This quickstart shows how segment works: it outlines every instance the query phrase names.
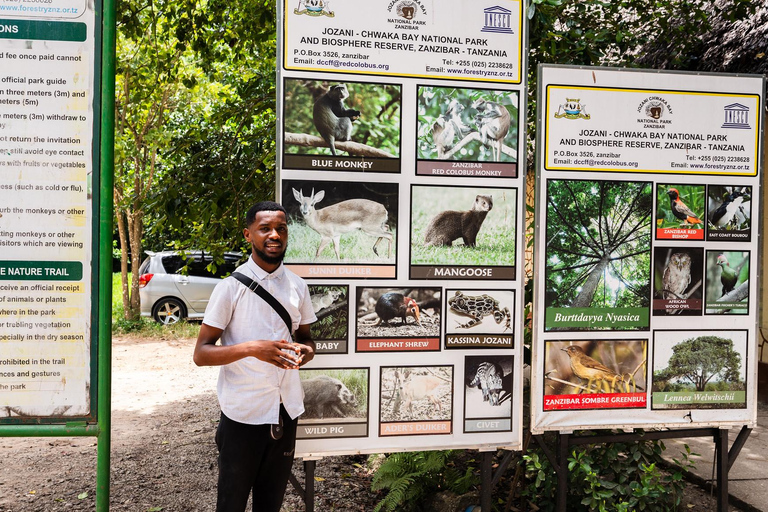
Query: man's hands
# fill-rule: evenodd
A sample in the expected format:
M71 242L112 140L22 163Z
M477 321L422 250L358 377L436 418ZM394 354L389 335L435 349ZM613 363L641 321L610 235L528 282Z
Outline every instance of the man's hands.
M248 355L283 369L298 369L302 361L301 345L283 340L278 341L264 340L256 340L243 343L245 349Z
M284 340L277 341L269 340L253 340L235 345L223 346L215 344L221 336L222 330L203 324L195 347L194 360L198 366L211 366L228 364L247 357L253 357L283 369L296 369L314 359L314 343L309 335L309 325L303 325L295 332L300 343L288 342Z

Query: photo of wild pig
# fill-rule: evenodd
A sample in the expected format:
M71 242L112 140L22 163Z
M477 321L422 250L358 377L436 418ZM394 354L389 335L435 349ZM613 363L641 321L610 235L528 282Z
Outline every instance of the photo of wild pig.
M301 418L302 420L313 419L338 418L363 418L367 416L367 393L368 381L366 369L329 369L327 370L302 370L302 387L304 391L304 401L305 411Z

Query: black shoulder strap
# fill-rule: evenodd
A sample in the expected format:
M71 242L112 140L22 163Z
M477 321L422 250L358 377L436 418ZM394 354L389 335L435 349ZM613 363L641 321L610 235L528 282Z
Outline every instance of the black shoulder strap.
M279 301L265 289L253 280L241 273L237 272L234 272L230 275L239 281L253 292L259 296L275 310L284 321L290 333L293 334L292 321L289 313Z

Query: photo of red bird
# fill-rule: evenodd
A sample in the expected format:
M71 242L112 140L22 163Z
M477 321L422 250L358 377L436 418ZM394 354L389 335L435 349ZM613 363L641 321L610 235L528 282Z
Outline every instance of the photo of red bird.
M678 190L675 188L671 188L666 192L670 199L670 204L671 210L674 216L684 222L690 225L701 224L702 222L698 215L694 212L680 199Z

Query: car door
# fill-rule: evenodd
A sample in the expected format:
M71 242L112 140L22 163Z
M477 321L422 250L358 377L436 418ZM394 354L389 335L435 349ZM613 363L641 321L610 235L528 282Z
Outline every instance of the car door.
M186 274L184 268L180 269L176 276L175 282L179 291L192 310L197 313L204 313L214 288L221 280L206 268L212 261L212 256L201 254L195 254L189 255L186 267Z

